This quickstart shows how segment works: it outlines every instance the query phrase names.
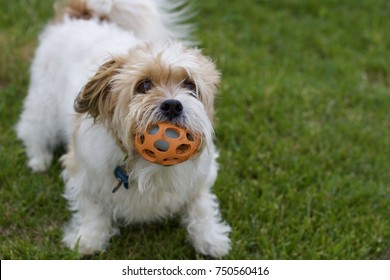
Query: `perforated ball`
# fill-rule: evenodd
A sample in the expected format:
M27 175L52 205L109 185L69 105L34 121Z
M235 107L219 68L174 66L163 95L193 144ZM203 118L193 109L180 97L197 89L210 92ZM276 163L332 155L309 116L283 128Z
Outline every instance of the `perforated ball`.
M198 135L194 135L190 133L185 129L170 123L162 122L148 128L144 134L136 133L135 143L135 147L139 154L145 159L153 163L159 164L167 166L177 164L185 161L193 157L198 151L200 143L200 138Z

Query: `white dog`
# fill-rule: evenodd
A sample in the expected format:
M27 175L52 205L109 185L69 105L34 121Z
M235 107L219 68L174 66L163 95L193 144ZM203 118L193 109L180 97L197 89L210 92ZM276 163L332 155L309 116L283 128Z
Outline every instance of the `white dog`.
M105 249L112 236L119 233L118 225L159 220L179 213L187 229L190 241L198 252L215 257L224 256L230 250L229 226L221 220L217 199L210 190L217 176L216 152L213 142L213 102L220 76L213 63L196 49L189 48L173 41L180 40L185 43L188 38L186 26L178 24L183 14L173 2L153 0L73 0L59 10L57 19L46 27L40 38L40 42L31 69L31 82L17 130L18 137L24 141L29 160L28 164L33 171L44 171L52 159L53 149L62 143L68 146L67 152L62 159L64 167L63 176L66 184L65 195L74 216L65 231L63 242L71 248L77 248L81 254L91 254ZM171 122L201 137L202 141L201 148L196 156L184 162L169 167L148 162L136 152L134 145L135 131L145 131L150 125L162 121ZM114 173L121 170L119 185Z

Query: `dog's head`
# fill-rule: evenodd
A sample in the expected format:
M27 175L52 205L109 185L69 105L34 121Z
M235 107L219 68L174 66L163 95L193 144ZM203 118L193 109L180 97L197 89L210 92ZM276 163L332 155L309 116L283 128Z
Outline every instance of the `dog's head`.
M208 141L212 141L212 128L214 96L216 92L220 76L213 63L198 50L187 48L180 44L167 41L155 43L149 43L138 46L130 50L128 54L122 56L114 57L100 67L95 76L91 78L82 90L75 101L75 110L79 113L87 113L94 118L96 122L100 122L107 126L127 151L132 151L136 132L143 132L151 125L163 121L170 122L186 129L190 132L201 136L204 147Z

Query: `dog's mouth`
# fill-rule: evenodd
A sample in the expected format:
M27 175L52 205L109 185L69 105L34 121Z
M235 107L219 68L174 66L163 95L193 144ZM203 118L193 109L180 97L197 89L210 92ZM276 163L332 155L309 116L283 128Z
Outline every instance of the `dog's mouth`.
M158 103L156 101L154 106L145 106L142 111L137 108L138 114L134 114L128 115L131 125L127 127L129 134L126 135L126 147L128 151L139 155L148 161L165 165L173 165L195 157L202 152L205 147L207 142L211 140L213 131L211 122L206 116L202 116L203 112L185 101L180 101L176 99L166 99ZM162 163L161 158L167 159ZM160 127L164 131L159 131Z

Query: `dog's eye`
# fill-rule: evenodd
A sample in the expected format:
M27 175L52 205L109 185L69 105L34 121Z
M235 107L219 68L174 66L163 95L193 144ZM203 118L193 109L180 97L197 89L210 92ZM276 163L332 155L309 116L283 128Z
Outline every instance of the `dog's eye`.
M145 93L150 90L153 86L153 84L151 80L147 79L142 81L137 85L136 90L136 92L139 93Z
M190 91L193 96L196 96L197 92L197 89L195 83L189 80L185 80L183 83L183 87L187 88L186 89Z

